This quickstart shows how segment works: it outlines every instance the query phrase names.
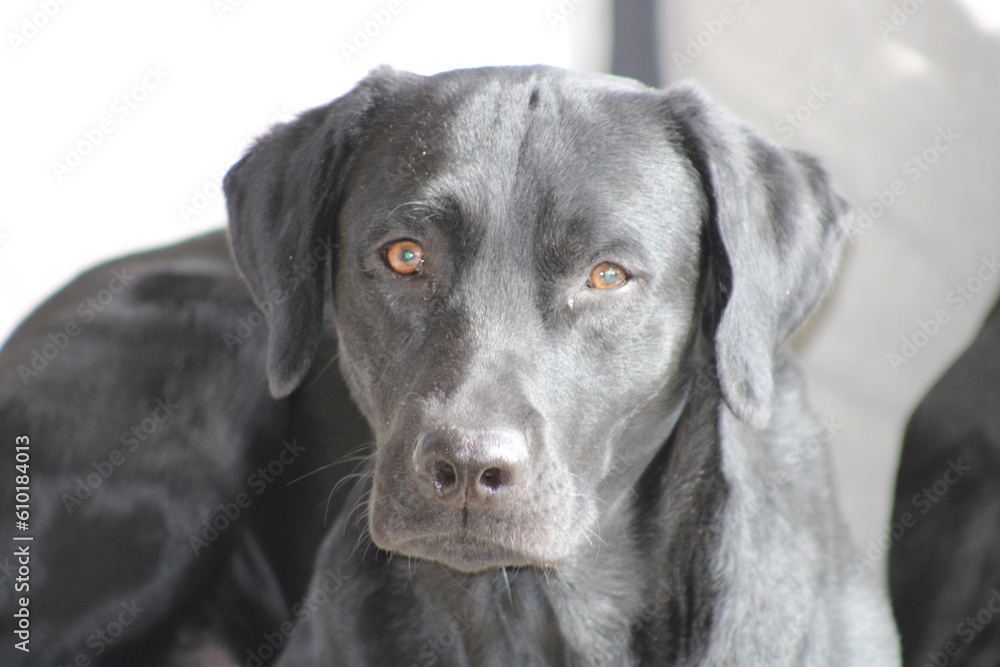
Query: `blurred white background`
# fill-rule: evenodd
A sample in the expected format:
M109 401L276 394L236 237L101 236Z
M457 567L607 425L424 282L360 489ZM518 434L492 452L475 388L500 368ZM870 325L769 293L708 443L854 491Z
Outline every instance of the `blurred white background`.
M457 67L541 63L605 72L610 67L610 0L509 0L500 4L450 0L373 0L319 3L300 0L205 0L150 4L110 0L7 0L1 13L0 86L4 95L0 131L0 340L40 301L87 266L115 255L180 239L225 223L219 180L250 142L270 126L343 93L370 69L383 63L426 74ZM832 443L841 501L859 546L870 549L889 526L891 489L903 424L914 404L948 363L969 341L1000 288L1000 276L989 268L1000 248L1000 4L994 0L847 0L837 3L805 3L788 0L660 1L661 70L668 82L693 77L729 108L776 142L820 155L846 197L868 214L845 259L838 286L798 343L817 414L840 425ZM943 311L946 319L935 328L927 324Z
M424 74L468 66L543 63L597 70L606 67L609 38L602 27L610 22L606 0L586 0L563 20L553 20L545 3L517 0L500 3L473 3L450 0L372 0L349 2L206 0L146 4L116 0L82 3L54 0L6 0L0 18L5 43L0 48L0 85L3 92L0 239L0 337L4 338L34 305L84 268L103 258L175 240L224 224L224 203L218 185L223 174L255 137L272 125L340 95L372 68L384 63Z

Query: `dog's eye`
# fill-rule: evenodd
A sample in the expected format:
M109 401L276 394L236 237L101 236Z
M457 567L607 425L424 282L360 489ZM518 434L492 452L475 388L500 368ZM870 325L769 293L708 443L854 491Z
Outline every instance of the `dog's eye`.
M410 275L418 273L422 268L424 261L423 251L420 245L410 240L402 240L388 244L383 250L383 256L386 263L392 270L401 275Z
M623 286L628 280L628 275L625 270L615 264L607 263L602 263L593 269L589 277L588 286L598 289L615 289Z

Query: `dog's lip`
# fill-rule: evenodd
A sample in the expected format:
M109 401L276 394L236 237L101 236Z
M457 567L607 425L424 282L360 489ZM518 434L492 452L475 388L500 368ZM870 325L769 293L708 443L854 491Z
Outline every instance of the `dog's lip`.
M516 549L496 541L482 538L464 529L454 531L438 531L409 535L398 540L390 550L407 556L436 562L464 572L475 572L506 567L533 567L548 568L554 565L529 556Z

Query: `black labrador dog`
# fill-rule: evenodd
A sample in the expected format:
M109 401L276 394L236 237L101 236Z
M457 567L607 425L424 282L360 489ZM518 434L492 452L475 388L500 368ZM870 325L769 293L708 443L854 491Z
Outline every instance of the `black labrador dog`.
M225 177L230 231L114 262L84 275L39 309L15 334L0 356L3 438L30 462L30 590L0 592L4 619L31 616L3 645L3 664L222 665L896 665L897 640L885 596L858 571L831 490L825 448L833 429L812 419L784 344L828 287L841 246L845 208L814 159L764 142L689 86L661 92L618 78L534 67L466 70L425 77L380 68L341 98L274 128ZM17 461L9 446L2 462L7 504ZM31 653L10 647L26 636ZM3 543L17 530L5 519Z
M1000 662L1000 305L998 301L974 341L934 385L915 410L907 426L896 485L894 523L898 531L890 552L890 582L894 609L902 640L904 665L988 666Z

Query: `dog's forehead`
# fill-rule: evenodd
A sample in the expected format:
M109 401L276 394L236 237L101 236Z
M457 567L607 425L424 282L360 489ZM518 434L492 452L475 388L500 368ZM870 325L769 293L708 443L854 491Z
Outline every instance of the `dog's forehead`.
M661 118L659 93L625 79L536 68L462 71L463 76L426 78L385 115L392 128L385 133L395 147L418 167L423 158L441 157L449 168L431 175L444 180L456 177L464 182L487 180L496 192L514 186L518 179L533 172L558 174L558 178L629 177L671 160L674 148Z
M613 159L617 154L627 152L627 143L640 145L656 140L661 133L653 116L655 103L654 92L640 87L625 86L615 78L580 77L568 73L543 70L538 73L521 72L519 76L487 75L439 82L432 78L423 83L428 94L420 99L433 114L435 139L448 149L451 160L467 167L517 164L527 157L573 157ZM578 163L562 164L563 169L573 169Z
M702 190L696 172L670 129L660 92L626 79L601 75L583 75L550 68L496 68L417 78L378 108L369 120L367 148L357 164L359 178L379 197L367 198L370 204L392 210L405 202L457 202L470 221L506 221L501 230L545 222L548 228L558 232L559 222L571 226L582 220L619 216L617 229L627 229L633 221L648 233L665 230L689 232L701 206ZM650 227L650 219L664 223Z

